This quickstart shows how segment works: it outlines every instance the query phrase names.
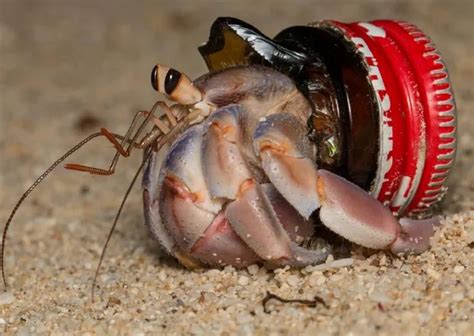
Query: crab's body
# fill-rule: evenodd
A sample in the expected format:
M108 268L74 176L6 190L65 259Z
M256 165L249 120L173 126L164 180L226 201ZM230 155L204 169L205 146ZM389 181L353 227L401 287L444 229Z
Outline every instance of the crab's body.
M169 148L153 153L146 166L143 179L145 216L148 227L166 251L188 265L202 264L216 266L228 264L240 267L260 261L274 266L283 265L301 266L319 263L327 259L328 249L308 250L299 244L313 235L313 225L308 218L319 208L321 221L332 230L350 240L370 248L391 249L395 252L425 250L428 246L428 240L438 219L424 221L398 220L381 204L357 186L327 171L316 169L316 146L308 138L307 121L312 112L311 106L289 78L274 70L264 67L251 66L233 68L205 75L195 80L189 90L198 90L194 96L201 97L192 104L196 108L206 107L205 115L178 136Z

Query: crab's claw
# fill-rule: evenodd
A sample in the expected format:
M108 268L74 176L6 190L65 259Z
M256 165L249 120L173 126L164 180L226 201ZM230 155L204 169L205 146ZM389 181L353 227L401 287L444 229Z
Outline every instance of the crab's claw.
M394 253L409 252L420 253L429 248L429 239L433 234L435 227L440 224L440 217L435 217L423 220L416 220L405 218L398 220L392 215L391 211L362 189L346 180L328 171L319 170L318 190L322 204L320 212L320 217L323 223L333 231L351 241L366 247L377 249L389 249Z
M420 253L429 247L429 239L433 234L434 229L440 222L440 217L435 217L425 220L415 220L404 218L397 220L387 208L361 188L339 176L325 170L318 170L314 163L314 155L305 135L303 126L291 115L280 115L276 114L269 117L257 126L254 139L254 147L262 162L262 167L274 186L301 215L307 218L315 210L319 208L321 222L336 233L353 242L369 248L380 249L390 249L393 253L408 252Z

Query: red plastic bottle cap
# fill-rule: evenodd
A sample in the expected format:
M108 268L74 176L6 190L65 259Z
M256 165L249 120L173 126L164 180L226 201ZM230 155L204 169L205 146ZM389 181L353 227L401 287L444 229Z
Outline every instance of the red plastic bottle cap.
M341 33L358 51L368 69L369 77L378 100L380 127L380 147L377 170L371 193L399 215L410 213L423 212L440 200L445 193L445 181L453 164L456 150L456 112L453 94L444 62L430 39L414 25L408 23L389 20L351 23L347 24L334 21L328 21L323 23Z

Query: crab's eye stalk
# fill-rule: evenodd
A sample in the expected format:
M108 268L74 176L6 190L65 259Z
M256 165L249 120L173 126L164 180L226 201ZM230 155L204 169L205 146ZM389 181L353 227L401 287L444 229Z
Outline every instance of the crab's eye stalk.
M158 64L153 69L151 75L151 80L153 88L169 97L172 100L180 104L187 105L192 105L202 100L202 93L195 87L194 87L190 79L180 71Z

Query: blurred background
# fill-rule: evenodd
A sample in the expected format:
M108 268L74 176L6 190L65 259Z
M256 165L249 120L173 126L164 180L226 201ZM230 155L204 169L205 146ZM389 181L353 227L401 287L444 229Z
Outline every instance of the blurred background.
M219 16L234 16L250 23L271 37L284 28L322 19L334 19L349 22L388 18L404 20L415 24L434 40L448 65L459 111L459 150L457 164L450 183L451 188L443 208L444 215L473 209L474 179L472 168L474 145L472 112L474 108L474 36L474 1L470 0L355 0L283 1L279 0L189 1L94 1L90 0L72 1L55 0L29 1L0 0L0 222L4 221L20 195L49 164L81 139L103 126L120 134L126 130L135 111L149 107L158 98L150 83L150 72L156 62L170 65L194 77L207 71L196 47L207 40L211 23ZM32 302L43 302L44 295L59 297L66 286L62 280L66 269L87 300L91 276L111 221L126 187L140 161L140 153L136 152L130 159L121 159L116 175L106 178L59 170L38 189L20 211L11 231L7 256L8 273L15 288L22 288ZM142 257L144 241L151 256L156 252L156 245L148 239L142 217L141 193L135 188L108 253L104 273L113 272L116 259L134 254ZM68 161L107 167L112 154L111 145L99 139ZM127 266L122 265L117 271L123 276ZM59 293L47 294L56 289Z

